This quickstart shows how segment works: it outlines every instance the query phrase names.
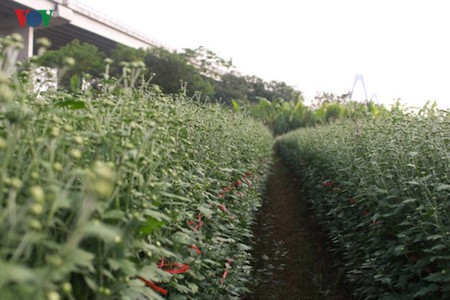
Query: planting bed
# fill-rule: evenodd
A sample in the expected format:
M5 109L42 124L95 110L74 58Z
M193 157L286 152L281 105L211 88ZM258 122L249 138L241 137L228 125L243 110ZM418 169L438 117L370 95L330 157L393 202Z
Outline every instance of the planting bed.
M450 299L450 216L449 212L450 182L450 118L448 113L425 109L417 115L409 115L396 110L386 117L356 123L352 121L337 122L332 125L295 131L278 139L277 146L283 159L289 167L302 177L316 218L327 231L336 251L341 253L348 280L356 297L368 299L413 299L417 298Z
M202 106L183 96L166 96L148 86L127 95L103 94L97 97L80 94L48 93L45 98L37 99L29 94L16 93L14 99L1 104L0 116L0 294L2 299L173 299L235 299L246 292L251 269L249 246L252 236L250 228L260 201L259 191L271 159L272 136L261 124L232 113L218 106Z

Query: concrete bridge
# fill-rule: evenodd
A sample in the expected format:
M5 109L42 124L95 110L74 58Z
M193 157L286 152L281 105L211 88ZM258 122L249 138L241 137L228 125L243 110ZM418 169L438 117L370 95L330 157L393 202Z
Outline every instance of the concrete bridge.
M135 48L163 47L162 44L142 34L132 30L121 24L105 17L99 13L95 12L75 1L67 0L0 0L0 36L15 33L21 34L24 39L25 46L19 55L19 59L25 59L30 57L36 53L35 40L42 37L48 38L52 44L52 49L57 49L75 39L95 45L102 51L108 54L117 44L121 44ZM48 27L41 25L37 27L33 27L26 24L22 27L15 12L16 9L31 10L54 10Z

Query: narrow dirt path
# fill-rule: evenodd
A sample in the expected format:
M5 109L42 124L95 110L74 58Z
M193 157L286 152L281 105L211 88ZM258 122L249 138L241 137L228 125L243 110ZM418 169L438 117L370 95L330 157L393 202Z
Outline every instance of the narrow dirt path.
M267 185L266 196L258 215L254 230L256 241L254 252L255 260L255 285L251 294L242 299L246 300L335 299L350 300L351 296L342 284L342 275L332 266L336 259L327 249L326 236L314 221L303 192L299 188L299 184L292 173L285 166L279 157L275 155L275 162Z

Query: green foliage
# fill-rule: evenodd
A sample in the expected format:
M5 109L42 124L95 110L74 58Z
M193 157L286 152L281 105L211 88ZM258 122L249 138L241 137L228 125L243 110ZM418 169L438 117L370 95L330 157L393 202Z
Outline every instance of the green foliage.
M188 62L194 63L202 74L210 78L220 77L220 74L226 72L228 73L233 66L231 60L227 61L219 56L213 51L209 50L202 46L195 49L183 49L183 52L179 54L186 58Z
M92 45L75 40L57 50L47 51L38 57L38 63L43 66L58 68L60 87L66 90L78 91L86 77L96 80L101 79L111 83L113 78L122 78L127 76L134 64L145 62L146 69L145 74L146 78L152 78L152 83L156 84L166 93L170 94L185 93L190 96L201 95L205 99L218 101L229 105L231 99L256 101L260 98L265 98L270 101L283 100L296 102L302 98L302 93L283 82L273 81L267 82L255 76L242 76L232 73L232 62L225 60L212 51L202 47L195 49L185 49L180 53L172 52L162 48L142 49L136 49L118 44L111 54L111 62L106 63L107 71L103 74L105 67L103 60L105 55ZM74 89L73 81L75 74L79 79L79 87ZM141 82L135 81L135 86L139 86Z
M189 63L185 57L177 53L168 51L161 48L155 48L149 50L145 58L145 63L147 67L148 76L154 75L152 82L162 87L164 92L174 94L179 93L185 83L187 84L186 89L187 94L191 96L198 92L199 92L206 97L212 97L214 94L214 86L205 78L201 75L199 70Z
M240 110L240 106L239 106L238 102L233 99L232 98L232 102L234 110L237 112Z
M239 76L231 73L227 73L222 76L220 81L217 81L214 83L216 92L215 97L220 100L220 102L224 103L228 103L233 99L241 100L243 99L247 99L248 90L248 86L247 82L244 77Z
M255 103L248 101L243 101L245 111L251 116L261 121L270 128L274 135L280 135L298 128L305 127L310 127L335 121L336 120L347 118L351 119L379 117L387 113L386 109L381 105L376 105L372 102L362 103L351 101L339 101L331 97L326 101L317 101L315 105L309 107L304 104L300 96L296 101L284 101L281 97L274 101L270 101L265 98L258 98L259 102Z
M113 77L120 78L122 75L123 66L123 62L143 62L145 58L146 54L146 50L142 49L136 49L119 44L118 44L111 54L112 63L111 66L110 75Z
M103 60L104 54L98 50L96 46L86 43L81 43L76 39L57 50L46 51L43 55L39 57L38 62L40 65L49 67L58 68L59 76L59 84L67 90L71 90L72 84L71 80L75 74L79 79L83 78L88 72L91 76L99 77L104 68ZM74 60L73 62L67 60L70 58Z
M217 105L201 106L184 95L163 95L156 87L143 85L137 90L119 93L107 89L95 99L79 93L71 95L60 92L49 92L38 100L31 93L19 101L9 99L0 106L0 258L0 293L4 299L163 299L161 293L145 285L141 278L167 290L169 299L237 299L245 293L251 270L249 244L252 238L250 227L260 200L260 192L271 156L271 135L262 125ZM161 266L162 259L174 268L189 266L189 271L171 274L167 270L170 266ZM7 78L6 85L13 89L9 82L15 78ZM129 82L133 80L122 78L118 82Z
M301 129L283 136L277 140L277 148L286 163L300 175L309 194L313 212L328 232L335 249L343 255L343 266L347 272L347 280L352 284L356 299L450 299L450 255L450 216L449 212L450 150L450 116L448 112L438 112L433 109L424 109L417 115L409 115L397 110L379 118L354 121L348 120L314 128Z

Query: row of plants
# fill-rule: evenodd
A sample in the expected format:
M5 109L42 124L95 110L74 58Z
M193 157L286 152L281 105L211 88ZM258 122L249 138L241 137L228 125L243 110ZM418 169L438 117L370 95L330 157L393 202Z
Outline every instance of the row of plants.
M314 104L307 106L300 97L297 100L285 101L282 97L269 102L266 98L259 98L257 102L245 100L233 101L235 109L242 110L250 116L264 123L272 132L276 136L280 135L299 128L306 127L311 127L332 122L341 119L376 118L389 113L383 105L377 105L372 101L360 102L349 100L349 94L338 96L332 94L324 93L315 97Z
M77 78L72 79L73 93L48 90L38 96L29 91L30 77L25 70L17 77L14 59L20 46L20 37L15 36L0 40L0 248L0 294L2 299L235 299L246 292L251 270L249 249L252 239L250 227L260 202L260 192L271 157L272 138L270 132L261 124L216 105L201 105L182 93L166 95L156 86L140 79L138 88L132 88L135 71L124 72L124 77L117 81L105 80L101 94L83 92L77 88Z
M313 213L328 233L335 250L342 254L342 266L346 271L346 277L357 299L450 299L450 134L450 116L448 112L425 108L416 114L409 114L396 110L380 118L361 121L340 121L324 126L301 129L279 137L276 142L276 147L286 164L300 175L307 190Z

